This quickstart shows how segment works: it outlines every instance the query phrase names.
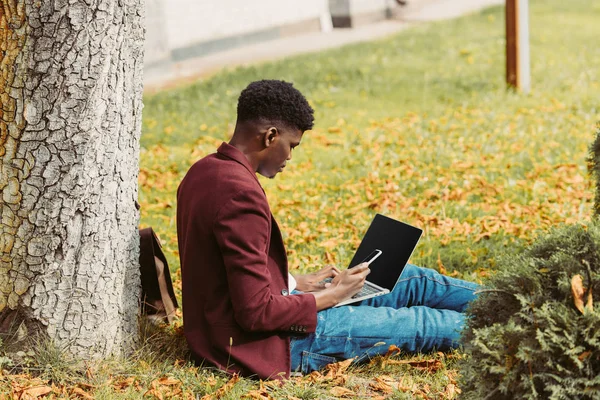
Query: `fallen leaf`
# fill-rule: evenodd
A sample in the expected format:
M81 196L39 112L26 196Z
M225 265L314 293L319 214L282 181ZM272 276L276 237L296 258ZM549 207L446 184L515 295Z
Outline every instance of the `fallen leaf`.
M442 262L440 253L438 251L438 260L437 258L438 271L443 275L447 275L447 271Z
M260 390L251 390L242 396L242 398L247 398L257 400L272 400L273 398L267 393Z
M181 381L180 380L168 377L163 377L163 378L156 380L153 381L153 383L156 382L156 384L161 385L177 385L181 384Z
M245 398L249 398L257 400L273 400L273 397L271 397L267 390L267 387L277 387L280 383L277 381L269 382L265 382L261 380L258 389L250 391L241 397Z
M592 354L592 352L590 351L586 351L582 353L578 356L578 358L581 362L582 361L584 360Z
M115 390L122 391L133 385L136 385L136 381L135 377L128 377L130 378L123 379L114 383L113 382L113 387Z
M390 345L384 357L389 357L393 355L400 354L402 350L395 345Z
M340 397L351 397L355 396L355 392L347 388L339 386L337 386L330 389L330 393L335 396L339 398Z
M575 307L583 314L586 309L593 312L593 299L591 290L588 292L587 301L584 306L584 298L586 290L583 285L583 279L581 275L577 274L572 277L571 282L571 290L573 295L574 303Z
M233 388L233 387L240 379L238 375L234 374L228 382L217 390L215 393L209 394L206 395L201 398L201 400L209 400L215 398L220 398L222 397Z
M153 396L158 399L161 400L163 400L163 396L161 392L159 390L152 388L145 392L143 396L145 398L147 398L149 396Z
M457 395L461 393L460 389L456 387L456 385L452 383L449 383L445 388L444 392L442 394L445 400L446 399L454 399Z
M402 391L406 392L412 389L402 384L402 380L398 381L398 380L388 375L381 375L374 378L374 382L369 382L369 387L374 390L388 394L395 390Z
M329 364L327 365L326 370L328 372L324 375L327 377L333 377L338 376L344 374L347 369L351 365L355 358L351 358L340 362Z
M78 387L75 387L71 389L72 394L76 395L76 396L84 398L84 399L88 399L93 400L94 398L94 397L86 392L82 389Z
M409 365L416 369L421 370L426 370L429 372L435 372L443 367L443 363L439 360L435 359L433 360L393 360L389 359L391 360L386 360L386 364L395 365L403 365L401 364Z
M36 399L40 396L42 396L52 392L52 388L49 386L38 386L34 387L31 387L24 390L23 391L19 397L21 399Z
M205 380L211 386L215 386L217 383L217 381L213 374Z

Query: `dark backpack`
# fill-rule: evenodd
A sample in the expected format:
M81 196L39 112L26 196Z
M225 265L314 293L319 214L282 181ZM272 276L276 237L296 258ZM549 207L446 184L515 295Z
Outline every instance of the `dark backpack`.
M174 318L176 309L178 305L174 292L167 261L162 251L162 247L158 238L152 228L139 229L140 239L140 266L142 290L142 297L141 308L142 314L150 316L154 319L158 319L169 324Z

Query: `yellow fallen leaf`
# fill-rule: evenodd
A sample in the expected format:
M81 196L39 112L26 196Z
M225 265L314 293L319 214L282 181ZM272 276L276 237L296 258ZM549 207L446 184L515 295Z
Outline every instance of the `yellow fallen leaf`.
M228 382L217 390L216 392L212 394L208 394L202 397L201 400L209 400L215 398L220 398L222 397L233 388L233 387L240 379L238 375L234 374Z
M443 363L439 360L436 359L432 360L393 360L389 359L391 360L386 360L386 364L395 365L400 365L404 364L409 365L416 369L421 370L425 370L429 372L435 372L443 367Z
M181 384L181 381L180 380L168 377L164 377L162 378L154 381L152 382L156 382L159 385L176 385Z
M74 395L81 397L85 399L93 400L95 398L86 392L82 389L77 387L75 387L71 389L71 390Z
M443 393L444 399L451 399L449 400L456 398L457 395L461 393L460 389L456 387L456 385L452 383L449 383L446 387Z
M149 398L147 397L152 396L160 400L163 400L163 396L161 392L156 389L151 389L146 392L145 392L143 396L145 398Z
M347 388L339 386L337 386L330 389L330 393L335 396L339 398L340 397L351 397L355 396L355 392Z
M42 396L52 392L52 388L49 386L44 386L46 385L42 386L39 386L28 388L24 390L19 398L22 399L36 399L40 396Z
M246 399L261 400L270 400L274 399L266 392L261 390L251 390L242 396L242 398Z
M340 362L327 365L326 369L327 369L326 377L330 377L337 376L344 374L344 373L352 363L355 359L353 358Z
M377 381L375 382L371 382L369 383L369 387L374 390L377 391L385 393L391 393L393 390L392 386L391 386L385 382L381 381Z

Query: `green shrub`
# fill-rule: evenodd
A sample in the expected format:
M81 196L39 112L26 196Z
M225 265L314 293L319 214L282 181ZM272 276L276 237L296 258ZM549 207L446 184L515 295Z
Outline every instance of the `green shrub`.
M594 178L596 183L596 190L594 206L594 214L596 217L600 216L600 121L597 124L597 132L595 140L590 147L590 152L588 160L588 167Z
M460 364L464 399L600 399L600 267L600 224L594 222L589 227L577 226L566 226L556 229L521 255L507 255L500 261L498 273L493 276L469 311L470 318L464 333L466 359ZM586 310L583 314L575 308L571 291L571 278L577 274L582 275L585 289L591 288L596 304L595 311Z

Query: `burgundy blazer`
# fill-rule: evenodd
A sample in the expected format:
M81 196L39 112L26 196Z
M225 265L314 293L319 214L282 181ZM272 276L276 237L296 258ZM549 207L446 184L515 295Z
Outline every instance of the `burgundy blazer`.
M221 369L263 379L281 379L290 375L290 335L314 332L316 325L316 302L313 294L289 295L287 257L279 228L270 211L266 196L249 162L239 150L224 142L215 153L204 158L192 166L179 186L177 198L177 228L182 277L184 333L196 362L207 361Z

